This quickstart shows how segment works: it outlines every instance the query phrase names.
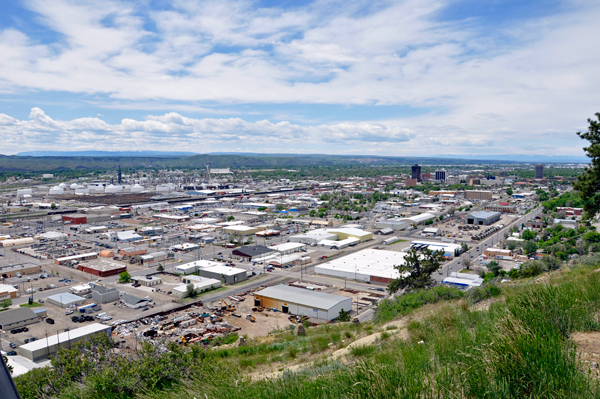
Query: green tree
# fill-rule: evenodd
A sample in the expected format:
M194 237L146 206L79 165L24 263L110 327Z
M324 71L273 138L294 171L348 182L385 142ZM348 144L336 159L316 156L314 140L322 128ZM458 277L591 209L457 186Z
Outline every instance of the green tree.
M235 219L236 218L232 215L230 215L227 219L228 223L229 222Z
M281 204L276 204L276 205L275 209L279 211L285 210L285 205L280 203Z
M487 265L488 271L489 269L492 274L493 272L494 277L497 277L500 273L502 270L501 266L495 261L490 261Z
M511 189L510 187L506 189L506 191L507 195L512 196L513 194L513 192L512 187Z
M310 209L309 216L311 217L315 217L317 214L316 210L312 209L311 211Z
M341 322L346 322L351 320L350 316L349 312L348 312L343 309L342 308L339 312L339 317L338 315L337 320Z
M529 240L527 241L526 241L523 247L524 250L527 255L529 255L535 253L537 249L537 247L536 243L530 240Z
M56 208L56 204L55 203L51 203L50 209L51 208L53 210L57 209Z
M8 298L0 301L0 307L1 307L5 309L11 306L12 304L12 300L9 298Z
M469 270L472 264L472 262L469 258L465 258L463 262L464 267L468 270Z
M131 276L127 271L123 271L125 272L120 273L118 282L121 283L126 283L130 281L131 277Z
M188 285L187 283L186 289L187 297L193 298L197 297L199 293L197 289L195 288L193 283L189 283Z
M586 155L591 159L590 166L586 167L582 173L577 176L577 180L573 183L573 187L580 192L582 199L583 197L584 219L590 219L600 211L600 117L600 113L595 113L598 122L592 119L588 119L589 126L587 133L577 132L577 135L582 139L589 141L589 146L583 148Z
M533 231L529 230L525 230L522 235L522 238L525 240L530 240L534 239L536 235L535 234Z
M164 271L164 266L163 268L162 264L159 263L159 266L157 267L157 271L161 272Z
M440 268L441 257L443 256L443 251L433 251L426 249L420 253L413 249L410 249L404 259L404 264L393 266L399 272L400 277L390 282L388 289L389 293L394 293L402 289L409 291L428 288L433 286L434 282L431 275Z

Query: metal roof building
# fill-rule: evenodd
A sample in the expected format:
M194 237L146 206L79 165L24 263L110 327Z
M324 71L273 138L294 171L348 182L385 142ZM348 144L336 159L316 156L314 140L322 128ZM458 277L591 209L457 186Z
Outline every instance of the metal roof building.
M95 323L71 331L49 335L42 339L20 346L19 351L20 355L27 358L32 361L36 361L47 358L50 355L58 352L59 345L64 348L68 348L75 343L85 339L91 335L100 334L105 334L110 337L112 327Z
M30 308L24 307L11 310L0 312L0 329L7 330L20 327L39 322L40 318Z
M254 294L254 305L274 308L284 313L288 313L307 316L327 320L332 320L339 316L340 310L351 311L352 303L352 298L315 291L284 285L279 285L268 287Z
M62 293L56 294L51 296L47 298L47 302L61 307L66 308L72 305L77 305L85 303L85 298L69 293Z
M501 215L501 212L495 212L477 211L479 212L474 212L467 215L465 219L466 224L483 225L489 225L499 220Z

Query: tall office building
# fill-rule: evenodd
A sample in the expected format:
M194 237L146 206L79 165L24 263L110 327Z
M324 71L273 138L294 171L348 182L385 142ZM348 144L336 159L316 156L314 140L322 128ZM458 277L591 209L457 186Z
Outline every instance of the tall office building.
M446 171L444 170L437 170L439 171L435 171L435 180L444 181L446 181Z
M421 182L422 181L421 174L421 166L420 166L417 164L416 164L412 166L412 173L411 178L417 180L417 182Z
M538 164L536 165L535 166L535 178L538 179L543 179L544 164Z

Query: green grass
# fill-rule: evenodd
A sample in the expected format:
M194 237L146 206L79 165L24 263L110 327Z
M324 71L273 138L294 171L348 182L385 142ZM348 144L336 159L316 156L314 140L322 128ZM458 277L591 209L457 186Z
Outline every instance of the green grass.
M38 307L44 306L43 305L37 302L33 302L31 305L27 303L19 305L21 307L27 307L31 308Z
M285 329L272 335L266 343L250 339L248 346L207 350L173 346L173 353L162 354L152 351L105 364L93 360L102 353L90 352L82 358L79 350L72 352L77 362L67 368L59 362L51 369L36 369L31 373L15 378L24 398L46 396L66 398L123 398L158 399L227 398L491 398L599 398L599 384L582 371L571 333L579 331L600 331L600 274L593 271L594 267L581 267L565 271L548 284L525 284L503 289L505 301L494 301L488 309L474 310L468 306L468 296L459 295L448 287L407 295L405 300L395 299L380 321L385 321L392 311L397 316L418 312L418 307L428 303L439 304L407 322L408 340L396 339L391 331L382 331L382 338L372 345L351 347L349 364L338 361L328 361L326 353L348 344L343 342L351 337L355 339L377 330L371 323L361 326L345 323L308 328L306 336L297 337ZM253 379L247 373L265 365L272 371L284 371L279 378ZM317 362L297 372L286 371L290 362L309 355ZM49 381L61 390L48 391ZM452 300L462 298L459 304Z

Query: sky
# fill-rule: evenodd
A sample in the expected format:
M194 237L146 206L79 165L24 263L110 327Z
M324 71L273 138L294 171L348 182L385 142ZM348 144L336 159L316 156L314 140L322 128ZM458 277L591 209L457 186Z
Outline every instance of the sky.
M600 111L600 3L596 0L486 0L306 1L182 0L3 0L0 9L0 154L45 150L72 151L76 150L297 153L408 156L511 154L581 156L585 143L574 133L588 128L587 120Z

